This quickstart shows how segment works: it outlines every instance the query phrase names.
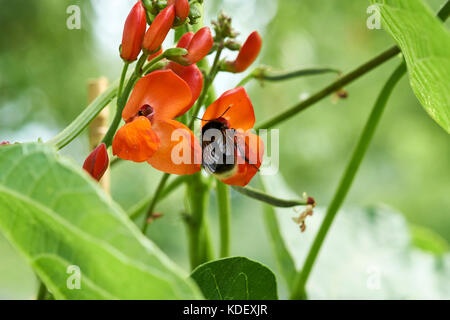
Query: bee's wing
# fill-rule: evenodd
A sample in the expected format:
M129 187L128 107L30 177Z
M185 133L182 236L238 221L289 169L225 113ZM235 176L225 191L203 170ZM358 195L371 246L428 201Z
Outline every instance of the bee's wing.
M205 168L211 173L213 173L216 171L218 160L218 156L215 151L215 145L211 143L203 147L202 154L202 163Z

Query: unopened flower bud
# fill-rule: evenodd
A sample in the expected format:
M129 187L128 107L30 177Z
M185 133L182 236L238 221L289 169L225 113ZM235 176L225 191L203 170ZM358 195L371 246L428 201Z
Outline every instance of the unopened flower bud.
M83 165L83 169L87 171L92 177L98 181L100 180L107 169L109 164L109 159L105 143L102 143L92 151L86 159Z
M179 42L177 46L179 48L183 48L187 49L188 53L186 55L177 57L178 58L172 60L178 63L187 66L196 63L205 57L210 51L213 45L213 40L211 32L208 27L202 28L194 34L190 33L183 35Z
M188 17L190 10L190 8L188 0L167 0L167 6L174 5L175 7L175 15L181 20L179 21L183 21Z
M145 34L142 46L147 52L152 53L158 50L166 37L172 26L175 16L175 10L174 5L170 5L160 12L156 17L153 22L150 26Z
M255 32L251 33L241 48L237 57L234 61L226 61L224 66L224 70L235 73L239 73L244 71L255 61L258 56L262 46L262 40L260 36L256 30Z
M122 42L120 51L120 55L123 60L130 62L136 60L141 50L143 38L145 33L146 25L146 13L141 1L138 1L133 7L128 16L126 20L123 32Z

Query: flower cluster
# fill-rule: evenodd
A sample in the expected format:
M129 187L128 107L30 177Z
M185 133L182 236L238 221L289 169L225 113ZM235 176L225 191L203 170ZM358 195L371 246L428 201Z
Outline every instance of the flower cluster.
M220 27L215 26L216 36L212 36L210 28L204 27L195 32L185 32L178 41L177 48L186 49L180 54L169 55L161 46L172 27L184 25L191 20L190 8L188 0L168 0L166 6L153 15L148 29L149 11L140 0L134 6L126 19L120 52L121 57L127 64L137 60L140 53L150 65L154 60L163 60L164 64L159 68L153 69L137 80L121 112L124 123L117 131L112 142L112 153L122 159L137 162L146 162L156 169L167 173L180 175L193 174L201 170L202 165L224 183L232 185L245 186L258 171L261 164L264 147L258 136L250 132L255 122L253 106L244 88L240 87L226 91L207 108L202 118L202 144L187 124L185 120L198 115L190 110L197 101L199 110L202 102L198 101L203 91L208 89L205 84L203 73L196 64L220 46L240 51L234 61L222 60L218 66L218 70L236 73L244 71L254 62L260 51L262 42L258 32L253 32L242 46L233 41L236 33L232 32L229 21L223 18ZM86 159L85 168L97 181L106 169L104 155L107 149L102 144ZM219 134L214 141L207 142L203 138L206 129L219 129ZM187 112L190 117L181 118ZM95 163L94 159L99 159L100 164Z

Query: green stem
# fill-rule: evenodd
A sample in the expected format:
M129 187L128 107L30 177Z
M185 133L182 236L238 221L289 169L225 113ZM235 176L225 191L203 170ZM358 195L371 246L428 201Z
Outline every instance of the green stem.
M164 188L167 181L170 176L170 174L166 173L164 173L160 181L154 194L151 202L146 214L142 229L142 232L145 234L149 225L148 220L153 213L157 202L162 193Z
M233 186L232 188L238 192L242 194L252 198L266 203L272 206L285 208L298 206L302 206L307 205L307 199L301 200L288 200L277 198L262 191L252 188L248 186L242 187Z
M90 104L83 110L81 114L64 129L57 135L48 141L46 143L55 145L58 150L64 147L77 137L102 110L116 97L118 88L118 82L115 82L104 92L99 96Z
M219 70L219 63L221 54L223 49L223 45L219 45L216 54L213 64L207 76L201 93L194 108L193 114L193 118L190 120L189 125L188 127L192 129L195 119L195 117L197 117L200 110L204 102L210 87L216 76Z
M145 210L150 204L154 198L153 194L149 197L143 199L129 210L129 217L133 220L137 218L143 214ZM156 201L156 204L168 196L171 192L175 190L185 182L187 181L186 176L178 176L165 187Z
M379 95L351 158L344 173L334 196L327 210L325 217L310 249L302 269L297 275L294 284L293 291L291 295L291 299L302 299L306 298L306 292L305 287L309 276L320 249L331 225L351 186L358 169L368 148L388 100L395 86L405 73L407 68L403 62L393 73L387 81Z
M220 257L228 257L230 254L230 233L231 215L230 196L229 187L220 181L218 180L216 181L217 195L217 199L219 212L220 234Z
M338 74L342 73L339 70L331 68L314 68L302 69L290 72L282 73L272 73L268 71L266 67L260 67L255 69L248 75L238 83L237 87L246 85L250 80L255 79L269 81L280 81L289 80L295 78L313 75L333 73Z
M124 65L122 71L121 77L120 79L118 91L117 95L120 97L122 94L123 87L126 76L128 69L130 63L126 61L125 60Z
M256 126L256 130L270 128L286 120L333 93L367 73L398 54L401 50L396 46L394 46L357 68L353 71L343 76L326 87L303 101L276 116Z
M214 254L213 253L209 231L207 211L208 211L209 195L209 184L203 181L201 174L195 174L190 176L190 180L187 186L187 197L189 202L189 206L188 210L189 214L186 219L188 228L189 249L189 253L191 268L192 270L199 265L212 259Z
M121 121L122 117L122 112L128 99L128 97L136 82L143 73L142 67L147 59L148 54L142 54L137 63L135 69L128 82L124 90L118 98L117 101L117 106L115 114L112 122L109 127L107 132L104 137L102 141L107 147L111 146L114 136Z

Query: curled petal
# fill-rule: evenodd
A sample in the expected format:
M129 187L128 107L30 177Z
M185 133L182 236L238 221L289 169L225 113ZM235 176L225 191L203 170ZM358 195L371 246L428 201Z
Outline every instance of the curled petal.
M192 32L188 32L184 34L183 35L178 42L177 47L179 48L183 48L187 49L188 46L194 36L194 33Z
M204 120L216 119L223 116L228 122L229 128L247 130L253 128L255 121L254 110L251 101L243 87L237 87L237 88L229 90L224 93L213 103L207 108L203 116ZM202 123L205 125L206 121Z
M83 169L87 171L92 177L98 181L101 179L108 167L109 163L109 159L105 143L102 143L93 150L86 159L83 165Z
M216 175L219 180L226 184L231 185L240 186L242 187L247 185L258 171L262 163L264 151L264 145L262 140L257 135L247 132L238 140L237 155L237 164L235 168L232 172L222 175Z
M173 119L182 112L191 101L192 97L191 90L187 83L171 70L160 70L153 72L142 78L137 82L123 111L122 116L125 121L129 121L136 116L141 107L146 105L150 106L153 112L152 119L156 120Z
M142 43L146 28L146 18L145 9L143 6L141 1L138 1L133 7L128 16L126 20L123 32L122 42L121 49L121 58L125 60L130 62L136 60L141 50Z
M192 131L180 122L173 120L167 120L165 121L156 121L153 126L153 128L157 134L160 140L160 147L156 153L148 160L148 163L158 170L168 173L180 175L193 174L200 171L201 159L201 148L199 143Z
M152 130L152 126L149 120L145 117L137 117L134 121L127 123L118 130L114 138L112 145L113 154L124 160L130 160L136 162L142 162L146 161L155 153L159 146L159 140L157 134Z
M236 73L243 72L255 61L258 56L262 46L262 40L258 32L254 31L255 32L251 33L241 48L237 57L233 62L227 62L226 67L228 71Z
M186 60L190 62L191 64L196 63L202 59L208 54L211 49L213 45L213 38L210 30L208 27L204 27L197 31L189 43L188 47L186 48L188 51L188 55L184 56Z
M150 26L145 34L142 46L145 49L150 53L152 53L158 50L166 37L169 31L172 26L175 16L175 9L173 5L168 6L158 14Z
M185 109L181 110L177 116L181 115L188 111L193 105L200 95L203 87L203 75L197 65L193 64L189 66L183 66L177 63L171 62L166 67L176 73L180 77L187 83L191 90L192 97L191 102L187 105Z

